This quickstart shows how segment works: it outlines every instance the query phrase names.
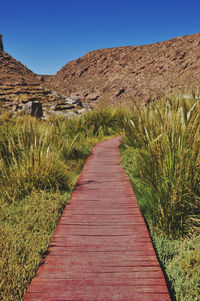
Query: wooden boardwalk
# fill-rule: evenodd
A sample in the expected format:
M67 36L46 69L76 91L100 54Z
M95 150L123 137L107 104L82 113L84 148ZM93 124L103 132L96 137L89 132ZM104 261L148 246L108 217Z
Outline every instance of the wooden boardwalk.
M115 138L96 145L83 170L71 198L70 203L66 207L50 242L49 253L43 265L39 268L26 293L24 300L73 301L109 301L113 300L124 301L171 301L162 271L156 257L150 237L136 200L135 196L128 178L120 165L119 138Z

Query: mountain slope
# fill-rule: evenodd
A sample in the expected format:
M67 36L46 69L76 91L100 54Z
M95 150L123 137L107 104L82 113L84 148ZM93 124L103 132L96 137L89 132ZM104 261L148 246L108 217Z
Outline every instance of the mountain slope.
M52 93L50 89L45 89L43 77L35 74L25 66L5 52L0 49L0 107L10 110L21 110L24 104L30 101L39 101L43 103L43 111L46 110L50 111L51 106L52 107L52 113L56 107L57 111L60 109L59 105L63 103L63 96L56 93ZM66 104L64 107L68 110L72 106Z
M77 93L81 99L92 104L106 102L107 104L114 103L119 103L129 100L130 96L140 100L145 100L159 96L171 90L188 86L191 87L197 87L200 83L200 33L177 38L164 42L141 46L133 46L104 49L93 51L80 58L65 65L55 76L47 77L45 81L48 86L67 96L71 94Z
M33 82L38 83L38 80L36 75L30 70L25 66L18 61L11 57L10 55L3 51L0 51L0 85L12 83L15 84L22 83L26 83Z

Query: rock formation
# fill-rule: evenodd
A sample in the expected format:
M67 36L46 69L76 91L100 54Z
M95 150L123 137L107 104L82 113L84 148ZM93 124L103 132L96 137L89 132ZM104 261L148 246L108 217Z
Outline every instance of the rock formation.
M3 51L4 50L3 46L2 35L0 33L0 51Z
M39 105L34 105L34 103L40 103L42 106L43 114L43 118L47 119L50 114L68 116L85 113L83 112L89 108L84 108L80 99L75 101L73 99L67 98L61 94L44 87L44 78L41 76L35 74L25 66L5 52L1 50L0 55L0 105L3 109L12 111L15 115L18 112L30 113L30 115L35 115L35 106L41 106ZM42 117L41 108L40 111L37 115L38 117Z

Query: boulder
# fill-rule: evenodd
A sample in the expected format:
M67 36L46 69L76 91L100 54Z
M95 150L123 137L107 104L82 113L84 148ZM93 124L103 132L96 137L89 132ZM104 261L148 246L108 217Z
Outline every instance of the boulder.
M28 114L37 118L41 118L43 116L43 112L42 105L40 102L31 102L33 101L29 102L23 105L22 110L23 111L27 114Z

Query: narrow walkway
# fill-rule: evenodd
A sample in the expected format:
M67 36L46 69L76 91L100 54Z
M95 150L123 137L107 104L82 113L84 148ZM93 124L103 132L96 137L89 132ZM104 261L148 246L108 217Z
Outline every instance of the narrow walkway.
M51 240L49 252L44 264L39 268L36 276L29 287L24 300L71 301L109 301L113 300L128 301L169 301L170 299L165 280L154 251L151 240L139 208L135 196L128 178L120 165L119 138L115 138L96 145L82 172L75 190L72 195L70 203L65 209Z

